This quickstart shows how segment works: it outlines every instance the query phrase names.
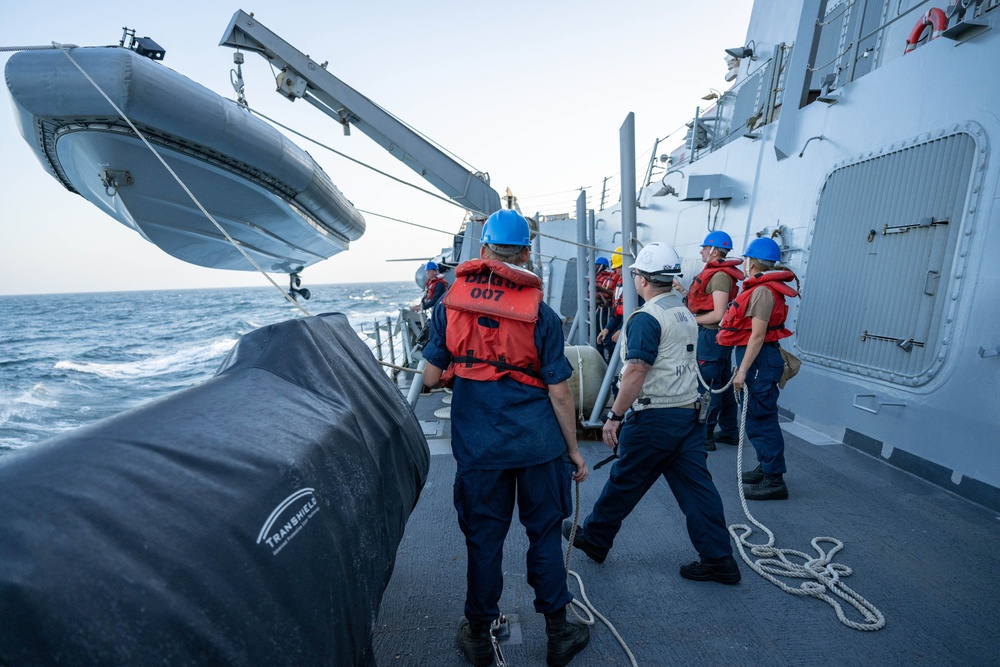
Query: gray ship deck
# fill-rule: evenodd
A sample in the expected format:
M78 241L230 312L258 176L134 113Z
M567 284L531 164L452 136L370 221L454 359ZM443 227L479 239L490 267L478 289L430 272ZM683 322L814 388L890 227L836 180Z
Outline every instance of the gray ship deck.
M886 627L876 632L859 632L840 623L833 608L820 600L785 593L740 562L744 580L737 586L688 581L678 576L678 566L697 557L685 532L683 517L665 483L657 482L626 522L607 560L599 566L574 549L570 567L582 576L590 602L617 627L640 665L1000 665L996 636L1000 623L1000 525L997 514L843 444L814 444L788 431L809 435L786 423L789 501L750 503L751 513L775 533L776 546L814 554L810 542L816 536L832 536L846 543L833 560L854 569L844 583L877 607L886 616ZM455 644L455 631L464 607L465 549L452 502L453 459L450 454L449 423L433 416L442 394L422 395L415 411L428 426L432 455L429 478L400 545L394 574L384 597L375 637L377 665L468 666ZM525 577L526 536L515 518L505 546L505 587L500 609L514 620L511 641L502 646L509 666L545 664L544 619L533 611L533 593ZM723 445L709 456L709 465L724 500L728 523L747 523L740 506L736 478L737 448ZM570 663L580 667L630 664L611 632L599 622L592 630L590 645ZM607 478L609 466L593 472L593 465L610 453L601 443L580 443L591 470L590 478L581 487L582 513L588 513ZM863 621L859 613L844 603L849 620ZM749 540L765 541L759 530Z

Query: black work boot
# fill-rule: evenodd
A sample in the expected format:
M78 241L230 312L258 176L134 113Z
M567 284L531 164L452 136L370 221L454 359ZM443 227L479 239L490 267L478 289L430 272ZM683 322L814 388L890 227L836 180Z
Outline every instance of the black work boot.
M477 667L486 667L493 664L494 658L491 639L489 635L490 629L490 623L472 623L464 617L459 624L457 640L459 647L470 662Z
M753 470L743 472L742 477L742 483L752 485L760 483L764 478L764 473L760 464L758 464Z
M560 667L568 664L576 654L580 652L589 643L589 626L567 622L565 608L560 611L545 615L546 631L548 637L547 652L547 664L554 667Z
M727 435L723 434L721 435L717 435L714 439L717 444L724 444L734 446L738 446L739 442L739 435Z
M579 526L572 544L576 548L582 551L591 559L598 563L603 563L609 551L600 549L586 541L583 537ZM572 531L573 521L570 519L565 519L561 527L562 536L568 541Z
M710 437L705 440L703 444L705 451L714 451L717 449L714 438Z
M735 559L731 556L718 559L704 559L680 566L680 575L684 578L696 581L714 581L729 585L736 585L741 579L741 574Z
M751 500L780 500L788 498L788 491L781 474L767 474L765 473L761 481L753 485L746 488L744 494L746 499Z

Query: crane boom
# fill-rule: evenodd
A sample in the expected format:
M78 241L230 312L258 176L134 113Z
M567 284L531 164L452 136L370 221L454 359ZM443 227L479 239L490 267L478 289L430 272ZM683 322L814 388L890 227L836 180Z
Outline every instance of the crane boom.
M453 201L475 213L485 216L501 208L500 196L490 187L487 174L470 171L363 95L286 42L244 11L238 10L233 17L219 45L259 53L280 70L277 80L278 90L291 100L302 97L343 125L347 134L352 124L432 184Z

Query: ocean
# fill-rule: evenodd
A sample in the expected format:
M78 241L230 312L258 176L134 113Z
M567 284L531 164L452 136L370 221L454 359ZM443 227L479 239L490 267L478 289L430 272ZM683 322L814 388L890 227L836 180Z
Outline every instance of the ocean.
M240 336L265 325L305 316L271 287L6 296L0 298L0 453L31 445L58 434L119 413L209 379ZM342 312L372 349L374 323L397 318L399 309L420 301L421 291L414 282L309 285L313 298L300 302L310 314Z

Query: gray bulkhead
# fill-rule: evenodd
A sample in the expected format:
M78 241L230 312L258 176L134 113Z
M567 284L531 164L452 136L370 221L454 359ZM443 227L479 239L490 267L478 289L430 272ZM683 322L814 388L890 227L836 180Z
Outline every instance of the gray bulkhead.
M693 127L660 181L654 179L638 196L638 239L671 242L682 256L688 280L701 268L697 250L707 231L721 229L733 236L736 253L758 235L770 235L782 245L784 262L801 277L803 298L790 301L789 327L797 333L785 343L805 361L799 376L783 390L779 406L798 422L890 462L981 503L1000 508L1000 354L1000 270L990 258L1000 256L997 201L1000 170L992 157L1000 132L1000 92L983 84L987 70L1000 54L1000 6L984 1L977 20L991 27L954 38L940 37L902 55L914 22L934 4L858 0L852 3L830 3L818 34L815 66L805 73L806 104L791 111L792 53L799 22L816 19L796 16L780 3L756 2L747 37L758 57L743 62L735 85ZM620 206L597 212L597 245L607 247L620 244ZM778 128L784 120L783 138L794 150L776 151ZM678 195L662 194L668 184ZM691 135L697 131L693 161Z

